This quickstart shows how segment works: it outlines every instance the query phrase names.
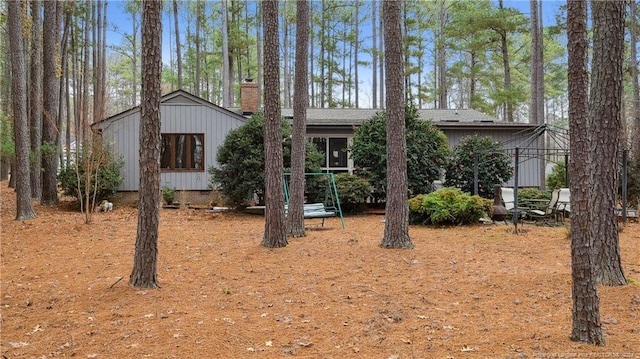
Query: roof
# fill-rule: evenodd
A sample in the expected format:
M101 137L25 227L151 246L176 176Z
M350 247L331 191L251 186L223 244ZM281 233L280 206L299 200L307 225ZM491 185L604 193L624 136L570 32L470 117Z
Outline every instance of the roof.
M161 96L161 104L201 105L225 112L231 116L243 121L247 118L235 112L217 105L181 89L169 93ZM105 122L120 119L131 113L140 111L140 106L134 107L119 113L108 117L91 125L92 127L100 125Z
M424 120L429 120L435 123L438 127L445 128L453 127L457 128L462 127L468 128L475 127L536 127L528 123L511 123L500 121L496 118L472 109L420 109L418 112L420 118ZM328 109L309 108L307 111L307 125L312 126L358 126L373 117L381 109L332 108ZM282 109L282 117L293 119L293 109Z

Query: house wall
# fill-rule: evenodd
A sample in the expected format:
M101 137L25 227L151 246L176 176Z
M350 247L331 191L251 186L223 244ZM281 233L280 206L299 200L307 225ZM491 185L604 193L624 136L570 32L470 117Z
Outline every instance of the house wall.
M227 133L243 124L244 120L233 116L225 110L219 110L214 107L195 103L178 103L174 101L161 104L161 133L204 133L205 140L204 149L204 172L177 172L161 171L160 186L174 187L178 190L207 190L210 175L206 170L211 166L217 166L216 158L218 147L223 143ZM111 119L109 123L102 125L103 131L102 135L105 142L111 145L114 151L123 155L125 163L122 173L124 180L118 190L123 191L137 191L139 186L139 138L140 110L123 113L123 117Z
M538 146L535 142L529 145L531 132L522 132L518 130L512 130L487 129L443 129L451 148L455 147L464 137L476 135L481 136L489 136L501 143L512 159L512 165L515 169L515 147L520 147L520 159L518 177L518 187L535 187L542 188L541 172L544 167L544 160L538 157L534 149ZM509 186L514 186L514 180L513 178L504 185Z
M447 137L450 148L455 147L464 137L476 135L481 136L490 136L496 141L500 142L508 153L512 158L512 164L515 168L515 159L512 154L515 153L515 147L520 146L520 161L519 168L518 187L534 187L543 188L544 184L542 180L541 169L544 168L544 160L538 157L533 149L537 147L536 143L526 146L530 141L531 132L520 129L498 129L494 128L474 129L467 129L459 127L441 129ZM307 128L307 137L347 137L351 144L354 136L351 128L337 128L331 129L319 127L319 128ZM510 186L514 186L514 180L513 178L503 185ZM353 168L353 161L349 158L349 173Z

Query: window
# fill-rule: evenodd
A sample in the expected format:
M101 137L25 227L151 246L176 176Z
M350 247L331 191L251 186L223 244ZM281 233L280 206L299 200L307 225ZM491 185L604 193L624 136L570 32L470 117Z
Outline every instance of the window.
M327 150L326 146L327 142L327 138L318 137L314 137L313 139L312 137L312 141L316 146L319 152L323 154L323 160L321 164L321 167L326 167L327 165L327 161L326 156Z
M172 171L204 171L204 134L162 134L161 145L161 169Z
M321 166L323 170L336 173L340 171L349 171L349 165L347 150L348 146L348 139L345 137L312 137L312 142L323 155L323 160Z
M347 167L347 138L329 138L329 167Z

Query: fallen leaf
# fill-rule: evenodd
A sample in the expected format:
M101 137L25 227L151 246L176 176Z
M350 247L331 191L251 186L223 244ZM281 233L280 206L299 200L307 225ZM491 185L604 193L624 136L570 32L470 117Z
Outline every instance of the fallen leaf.
M475 347L470 347L465 345L461 350L461 352L471 352L477 350Z

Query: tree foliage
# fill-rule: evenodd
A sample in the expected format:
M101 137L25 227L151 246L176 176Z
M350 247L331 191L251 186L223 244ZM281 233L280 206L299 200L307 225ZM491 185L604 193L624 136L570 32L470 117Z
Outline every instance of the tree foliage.
M15 144L12 136L13 130L11 120L0 113L0 158L7 159L13 159L15 156Z
M412 198L409 200L410 220L412 224L426 224L441 225L445 224L454 225L460 225L478 223L479 219L490 214L492 209L492 202L476 195L472 196L464 192L457 188L450 187L443 188L428 194L421 194Z
M114 155L108 146L96 147L91 150L84 150L89 146L83 146L79 150L77 162L63 167L59 172L58 177L65 195L80 199L88 193L91 198L96 198L100 200L113 198L117 191L117 187L122 183L123 179L120 172L124 165L123 159ZM87 171L91 172L87 177ZM86 187L89 182L89 188Z
M566 177L566 166L564 162L558 162L553 168L552 172L548 175L546 180L547 188L552 189L564 188L567 187L568 180Z
M372 187L367 180L358 176L345 173L340 173L335 176L335 180L341 206L343 213L362 213L366 207L366 200L371 195Z
M495 184L501 184L511 179L513 172L510 158L497 142L493 141L490 137L486 136L482 137L474 135L465 137L454 149L451 157L446 167L446 178L445 185L459 188L466 192L473 193L474 189L474 157L478 157L478 195L486 197L493 192L493 188Z
M238 206L245 204L254 192L258 193L262 202L265 182L264 145L264 121L262 113L256 113L242 126L229 132L222 146L218 148L217 161L221 167L211 167L207 170L211 173L210 187L221 191L231 206ZM306 151L305 172L320 172L323 155L319 152L315 146L309 144L305 147ZM283 119L282 124L283 160L286 172L291 163L291 125ZM313 181L307 181L307 188Z
M443 167L449 155L448 145L444 133L429 121L424 121L419 118L416 108L410 104L405 108L405 118L407 153L408 195L431 192L433 181L440 178ZM354 131L354 142L350 149L352 157L357 167L357 174L368 180L373 187L373 196L379 199L385 199L387 174L386 170L386 113L381 111Z

